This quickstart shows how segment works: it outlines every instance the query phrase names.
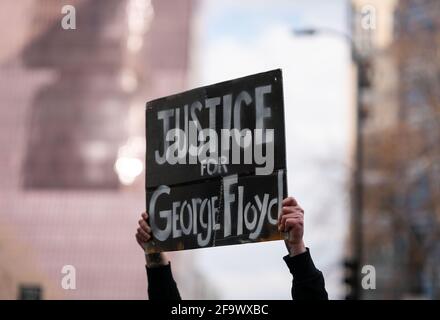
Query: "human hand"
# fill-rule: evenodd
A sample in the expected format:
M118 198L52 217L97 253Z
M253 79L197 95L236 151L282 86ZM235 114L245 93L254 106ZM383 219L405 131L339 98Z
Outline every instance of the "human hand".
M138 243L144 251L146 245L152 238L152 231L147 221L149 215L145 212L141 214L141 218L138 222L139 227L137 228L136 239ZM169 261L164 253L160 252L161 253L155 253L149 254L145 252L146 264L148 268L168 265Z
M292 197L288 197L282 201L282 211L278 220L278 230L281 232L288 232L288 239L284 240L291 256L294 256L302 253L306 251L306 248L303 240L304 230L304 211L298 204L296 200Z

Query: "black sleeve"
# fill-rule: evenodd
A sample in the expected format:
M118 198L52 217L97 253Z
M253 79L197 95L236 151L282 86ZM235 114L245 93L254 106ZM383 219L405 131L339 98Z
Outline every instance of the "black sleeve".
M283 258L293 276L291 293L293 300L328 300L328 295L325 289L325 284L323 274L315 266L313 262L308 247L307 251L301 254L291 257L288 255Z
M148 294L150 300L181 300L180 294L178 290L177 286L172 274L170 262L168 265L150 268L146 267L148 283Z

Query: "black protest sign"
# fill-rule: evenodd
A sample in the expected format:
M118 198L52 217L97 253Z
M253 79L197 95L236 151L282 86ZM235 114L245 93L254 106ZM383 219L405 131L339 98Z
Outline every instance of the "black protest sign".
M271 71L199 88L148 102L146 109L146 190L147 210L154 239L147 244L146 252L170 251L228 245L282 239L277 229L277 220L283 198L287 195L283 93L281 69Z

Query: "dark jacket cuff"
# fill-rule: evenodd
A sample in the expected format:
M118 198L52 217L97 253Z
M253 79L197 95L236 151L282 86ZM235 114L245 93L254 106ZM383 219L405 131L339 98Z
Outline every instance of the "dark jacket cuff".
M306 248L306 252L300 254L292 257L288 255L284 256L283 258L288 267L291 274L298 280L305 279L312 276L316 275L317 271L310 254L309 248Z
M161 266L152 267L150 268L146 266L148 283L161 283L165 281L168 282L173 279L171 268L171 264L169 262L167 265Z
M168 265L161 266L148 268L146 267L148 282L148 292L150 300L181 300L180 294L177 287L176 283L173 278L171 268L170 262Z

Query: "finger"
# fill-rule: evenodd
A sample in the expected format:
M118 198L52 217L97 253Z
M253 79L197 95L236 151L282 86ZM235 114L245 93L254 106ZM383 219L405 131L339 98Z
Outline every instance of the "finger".
M299 212L304 213L302 209L298 206L283 206L281 210L280 216L278 217L279 219L284 215Z
M291 222L301 225L305 224L304 223L304 219L301 217L291 217L293 218L286 219L286 221L284 223L285 226L288 222L293 223Z
M297 211L284 214L281 215L278 219L278 225L284 225L286 220L292 218L297 218L304 219L304 214L300 211L297 210Z
M147 243L150 239L151 238L146 237L143 235L139 233L138 232L138 236L141 242L143 243Z
M280 225L284 225L286 222L287 221L291 219L302 221L303 221L303 217L300 215L291 215L289 216L285 216L281 221Z
M282 208L282 212L283 214L297 212L303 212L303 210L298 206L283 206Z
M147 220L148 218L148 213L144 212L145 213L141 213L143 214L141 215L143 219Z
M136 241L137 239L138 244L142 245L142 242L139 237L137 233L135 235Z
M289 197L285 198L282 202L282 205L285 206L294 206L298 205L298 204L295 198L291 197Z
M295 211L295 212L290 213L280 216L279 222L280 224L285 222L286 219L293 218L304 218L304 214L303 213L299 211Z
M298 205L294 206L290 206L286 205L282 207L282 210L287 211L299 211L304 212L304 210Z
M142 219L142 220L139 221L139 224L142 229L149 234L151 233L151 229L147 222L146 221Z
M303 224L304 219L303 218L301 215L290 215L288 216L283 216L279 225L279 226L281 229L285 229L286 221L294 221L298 223Z
M293 227L302 227L303 225L300 221L296 221L291 219L285 222L285 224L279 226L278 229L281 232L289 232L292 228Z
M285 233L286 232L290 231L290 229L298 227L303 227L304 224L302 219L296 218L293 218L286 220L282 227Z
M284 228L286 231L287 232L293 229L298 228L303 228L303 224L299 223L301 222L291 220L287 220Z
M151 236L141 228L138 228L137 231L142 240L146 241L150 240Z
M140 244L142 246L148 242L148 240L145 240L141 235L137 233L136 235L136 239L139 245Z
M279 217L278 222L279 224L284 223L286 219L290 218L299 217L303 219L305 214L297 209L295 211L286 213L281 213L283 214Z

